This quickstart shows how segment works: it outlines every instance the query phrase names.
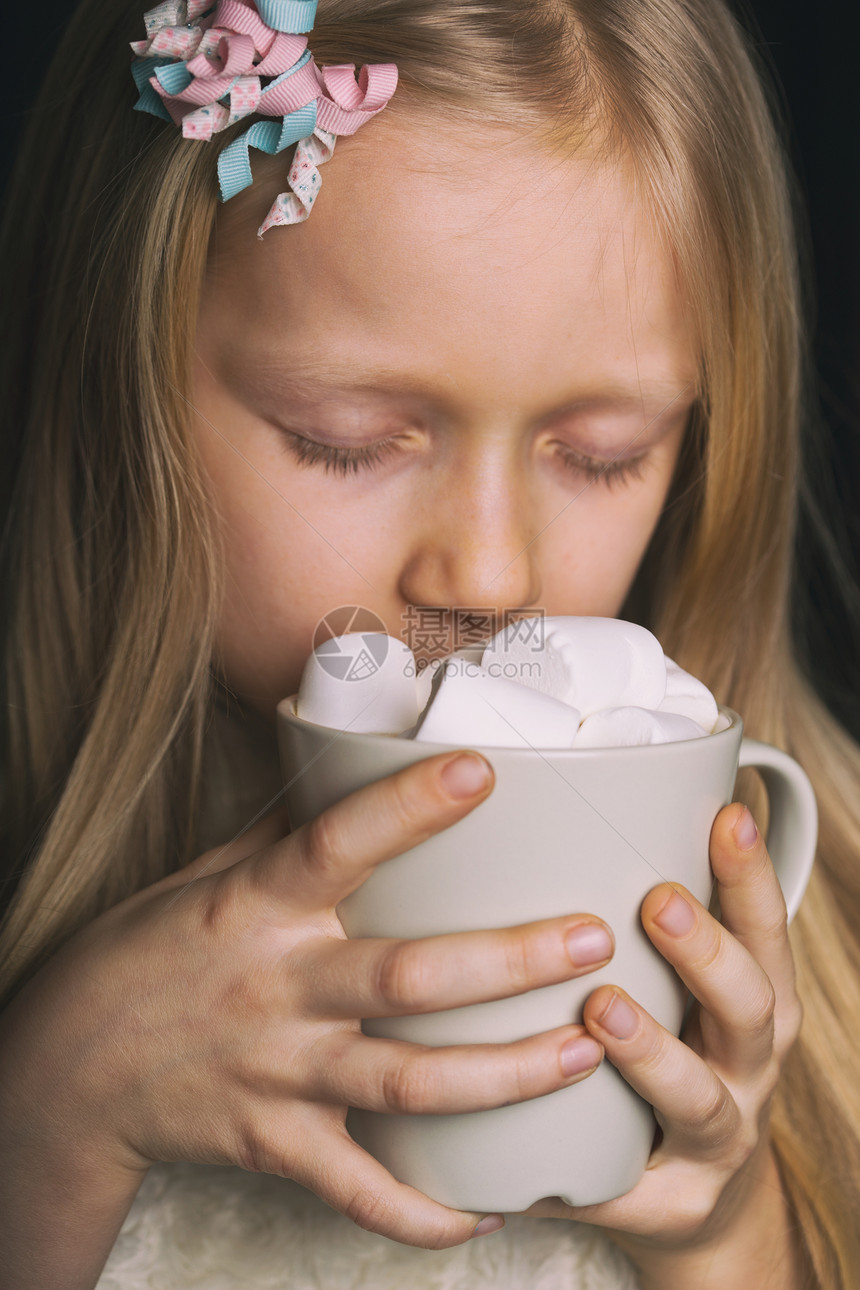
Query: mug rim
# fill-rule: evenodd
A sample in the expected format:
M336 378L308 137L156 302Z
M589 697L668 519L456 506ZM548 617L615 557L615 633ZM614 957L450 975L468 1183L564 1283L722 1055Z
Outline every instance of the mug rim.
M558 757L575 760L595 757L602 758L616 756L620 753L642 756L667 756L676 747L703 744L710 746L714 738L729 742L743 733L743 718L727 705L717 704L720 716L728 719L729 725L702 738L675 740L661 744L639 745L622 745L588 748L567 747L543 749L510 747L499 745L436 743L425 740L404 739L402 735L344 730L312 722L298 716L295 707L298 693L279 701L276 710L278 720L329 735L332 742L360 743L367 740L377 744L391 743L397 746L407 746L427 748L427 758L440 753L467 749L477 751L486 757Z

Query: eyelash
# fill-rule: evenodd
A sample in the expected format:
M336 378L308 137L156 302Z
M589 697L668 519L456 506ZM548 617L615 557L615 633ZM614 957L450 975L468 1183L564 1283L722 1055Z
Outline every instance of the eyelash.
M311 467L321 465L326 473L331 472L345 477L363 470L373 470L398 449L397 440L383 440L373 445L351 448L341 448L307 439L291 431L285 431L287 445L300 465ZM565 445L557 444L559 454L565 466L572 471L586 476L589 483L600 482L611 488L615 484L641 478L645 457L605 462L579 454Z
M287 430L287 445L300 464L306 466L322 465L327 473L331 471L345 476L351 473L355 474L364 469L374 469L393 452L398 450L396 440L383 440L375 444L353 448L340 448L307 439Z
M598 482L610 488L617 484L621 484L641 478L646 460L646 453L635 458L604 461L579 454L565 445L558 443L557 448L564 464L573 471L585 475L590 483Z

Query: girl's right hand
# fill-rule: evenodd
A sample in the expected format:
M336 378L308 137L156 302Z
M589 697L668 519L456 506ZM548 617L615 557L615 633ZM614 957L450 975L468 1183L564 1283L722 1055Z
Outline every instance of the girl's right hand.
M105 1168L142 1173L154 1161L178 1160L232 1164L296 1179L361 1226L405 1243L434 1248L456 1245L472 1235L481 1216L450 1210L399 1182L351 1140L344 1125L348 1105L385 1112L436 1114L476 1111L536 1097L582 1079L601 1061L602 1047L576 1024L510 1044L433 1049L362 1035L359 1018L433 1012L513 995L578 976L606 962L612 951L609 930L596 918L578 914L518 927L410 941L347 940L334 910L381 863L456 822L488 795L493 772L476 754L439 754L352 794L286 838L284 814L268 820L235 844L207 855L105 913L70 941L23 990L4 1017L7 1063L0 1086L38 1138L37 1151L55 1133L104 1161Z

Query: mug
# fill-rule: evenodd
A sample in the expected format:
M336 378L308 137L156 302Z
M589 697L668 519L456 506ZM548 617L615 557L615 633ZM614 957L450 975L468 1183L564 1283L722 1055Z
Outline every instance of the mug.
M817 840L817 808L810 781L792 757L768 745L744 738L740 716L723 706L715 733L694 740L636 747L540 750L474 747L492 764L497 779L491 795L455 824L380 866L337 910L348 936L410 938L508 926L575 913L597 914L614 930L615 957L601 970L517 996L435 1013L364 1021L364 1033L433 1046L509 1042L581 1020L583 1002L600 983L618 984L674 1035L680 1034L688 994L680 979L647 938L638 917L646 893L663 880L681 882L707 907L713 888L708 842L715 815L731 801L738 766L759 770L771 805L768 846L792 917L800 903L811 871ZM350 1134L397 1178L452 1208L484 1212L519 1212L545 1196L558 1196L573 1207L600 1202L628 1192L644 1173L654 1136L654 1113L606 1059L582 1082L522 1103L457 1115L400 1115L351 1110L347 1121ZM343 732L297 718L294 696L278 706L279 745L292 828L299 827L348 794L425 757L463 746L423 743L390 735Z

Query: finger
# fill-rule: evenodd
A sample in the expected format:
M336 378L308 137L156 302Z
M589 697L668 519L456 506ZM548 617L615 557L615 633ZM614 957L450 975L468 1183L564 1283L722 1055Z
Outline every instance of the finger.
M725 1189L726 1168L703 1169L697 1160L667 1154L662 1144L652 1155L645 1173L630 1191L612 1200L579 1207L569 1207L558 1197L542 1199L524 1212L535 1217L565 1218L607 1228L633 1236L655 1237L666 1247L675 1244L690 1247L691 1236L694 1240L711 1221ZM745 1148L748 1177L754 1184L780 1197L782 1190L779 1172L766 1136L750 1150ZM694 1282L684 1281L684 1285L702 1285L701 1279L695 1278Z
M309 946L301 964L307 1003L314 1013L338 1019L382 1017L422 1014L521 994L533 989L577 977L610 960L614 947L611 931L602 921L584 916L569 916L498 930L451 934L418 940L361 939L341 941L321 940Z
M488 762L476 752L457 752L430 757L352 793L291 834L287 840L250 859L248 872L253 879L297 909L316 912L332 908L358 887L378 864L406 851L462 818L491 792L494 774Z
M748 809L736 802L719 813L712 830L710 848L711 863L718 885L721 921L761 965L779 994L788 998L794 993L795 971L788 938L785 901L763 839Z
M395 1180L387 1170L352 1140L343 1125L332 1123L314 1132L311 1150L298 1170L291 1170L292 1176L316 1193L321 1199L362 1228L405 1244L431 1249L443 1249L463 1243L471 1237L504 1226L504 1221L499 1214L495 1225L487 1225L484 1214L457 1211L439 1204L422 1193ZM475 1232L480 1223L483 1231Z
M200 855L188 865L171 875L171 883L186 883L191 880L220 872L277 843L289 834L290 828L288 810L283 798L279 797L263 818L255 821L234 837Z
M569 1026L508 1044L479 1044L434 1048L392 1040L368 1037L355 1030L334 1031L295 1061L290 1075L305 1088L312 1087L316 1099L373 1111L407 1115L454 1114L483 1110L535 1098L585 1078L599 1065L604 1051L581 1026Z
M647 1169L637 1184L628 1192L610 1201L575 1207L568 1206L558 1197L541 1199L524 1212L529 1216L571 1220L622 1232L630 1236L655 1237L664 1245L677 1241L682 1246L689 1243L691 1235L699 1232L712 1214L726 1181L722 1170L703 1170L699 1161L685 1156L669 1156L662 1145L651 1157Z
M728 1077L743 1079L760 1073L773 1059L775 990L768 976L747 949L684 888L677 884L663 884L648 893L641 910L643 926L656 947L673 967L703 1008L700 1023L709 1061Z
M604 1047L606 1055L632 1087L652 1106L664 1130L664 1148L675 1153L704 1156L718 1153L737 1131L740 1115L737 1105L725 1085L712 1068L688 1046L659 1024L623 991L614 986L602 986L586 1002L583 1019L588 1029Z

